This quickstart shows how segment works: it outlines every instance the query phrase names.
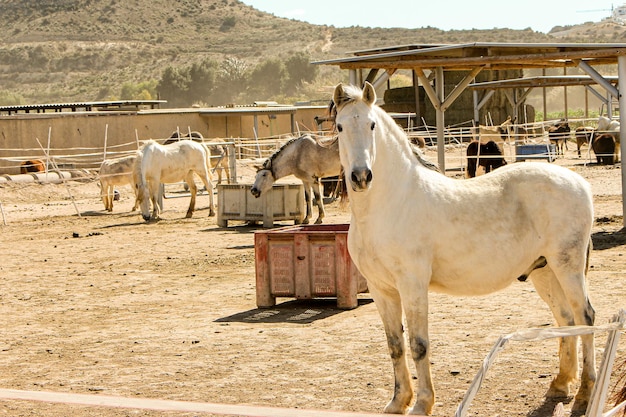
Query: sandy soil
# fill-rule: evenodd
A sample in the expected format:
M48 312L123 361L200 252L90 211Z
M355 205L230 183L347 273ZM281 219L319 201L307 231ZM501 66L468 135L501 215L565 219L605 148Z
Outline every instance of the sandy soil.
M4 388L209 402L379 413L393 392L392 372L380 317L368 294L362 294L358 309L336 310L334 300L298 301L283 299L269 312L255 308L253 232L260 229L232 221L228 228L217 228L215 218L208 218L206 195L198 197L199 209L191 219L184 219L188 198L168 198L162 222L146 224L137 213L128 212L134 203L129 189L123 188L113 213L104 213L96 181L69 181L69 186L49 184L0 184L0 197L7 225L0 227L0 311L2 334L0 341L0 388ZM516 282L506 290L487 297L457 298L432 293L430 319L433 372L437 393L434 416L451 416L497 337L520 329L553 325L553 318L529 282ZM621 308L626 308L626 267L619 168L585 166L578 160L565 158L556 163L569 165L592 183L595 196L596 221L589 285L599 324L605 323ZM557 370L557 341L509 344L491 371L469 412L474 416L550 416L555 403L542 398ZM17 401L0 401L0 416L189 416L198 414L117 409ZM327 223L346 223L350 217L335 202L328 206ZM599 334L596 344L599 362L606 338ZM619 355L626 356L626 341L620 342ZM567 207L553 207L567 217ZM571 406L571 399L563 399L567 411Z

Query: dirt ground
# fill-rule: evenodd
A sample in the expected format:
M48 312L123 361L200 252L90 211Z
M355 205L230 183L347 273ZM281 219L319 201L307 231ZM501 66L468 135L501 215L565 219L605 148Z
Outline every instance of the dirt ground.
M276 308L260 311L255 304L254 231L261 228L234 222L220 229L208 214L206 196L198 196L198 208L192 219L184 219L188 198L167 198L162 221L146 224L137 212L131 213L133 198L130 189L124 188L112 214L104 211L96 181L72 179L67 186L59 184L0 184L0 197L7 225L0 225L0 311L2 334L0 341L0 388L207 402L362 412L380 412L394 391L391 364L379 315L368 294L361 294L359 308L338 311L333 300L297 301L279 298ZM430 332L436 399L435 416L451 416L498 336L522 329L554 325L550 313L529 282L516 282L506 290L486 297L461 298L431 293ZM594 188L596 216L588 286L600 325L626 306L626 234L622 230L620 167L585 166L574 156L557 161L586 176ZM491 370L468 414L480 416L550 416L556 402L545 402L543 396L558 369L556 340L509 344ZM191 416L200 414L120 409L7 400L0 400L0 416ZM350 215L335 203L329 205L326 223L347 223ZM601 360L606 336L602 333L596 338L597 358ZM240 168L241 182L250 182L249 171ZM626 357L626 341L620 341L618 356ZM563 399L568 416L572 398ZM568 207L553 207L567 217Z

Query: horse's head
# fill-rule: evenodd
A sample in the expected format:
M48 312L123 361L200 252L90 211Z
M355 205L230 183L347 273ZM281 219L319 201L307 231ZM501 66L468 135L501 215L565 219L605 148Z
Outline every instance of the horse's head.
M140 208L143 220L149 221L151 217L150 208L150 200L149 196L147 192L147 187L146 187L139 183L135 183L136 191L136 198Z
M257 167L257 173L253 184L250 191L254 197L258 198L262 193L266 192L271 189L273 184L276 180L274 176L273 171L271 166L271 162L269 159L264 162L263 166Z
M346 178L350 183L353 190L359 192L369 189L373 176L372 171L372 166L376 153L375 142L374 138L378 119L374 110L374 104L376 100L375 88L367 81L362 91L354 86L337 85L333 95L333 102L336 109L336 127L339 139L339 146L341 162L346 172Z
M136 199L139 206L141 210L142 217L145 221L149 221L151 217L150 210L150 199L149 192L142 174L142 162L143 156L141 152L138 152L136 160L133 167L133 180L135 188Z

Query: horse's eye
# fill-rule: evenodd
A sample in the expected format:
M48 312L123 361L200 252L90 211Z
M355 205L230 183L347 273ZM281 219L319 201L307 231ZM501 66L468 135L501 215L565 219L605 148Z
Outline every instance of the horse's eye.
M343 130L343 128L341 124L338 124L337 127L338 132L342 132Z
M372 122L371 125L371 130L374 130L375 126L375 122Z

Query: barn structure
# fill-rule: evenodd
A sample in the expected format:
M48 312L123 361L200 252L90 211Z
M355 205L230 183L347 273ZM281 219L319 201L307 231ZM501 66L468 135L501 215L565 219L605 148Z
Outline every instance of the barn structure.
M363 85L365 81L370 81L377 90L383 88L390 77L398 70L411 70L414 75L413 87L418 98L420 89L424 91L436 113L437 144L438 162L440 169L445 170L444 128L446 111L452 106L456 99L472 85L474 89L480 86L474 81L481 71L505 71L531 69L564 68L579 68L619 103L619 108L626 108L626 95L619 93L619 85L626 86L626 43L598 44L545 43L537 44L497 43L488 42L484 43L450 44L418 44L387 47L354 52L350 57L314 62L323 65L335 65L348 70L350 84ZM466 73L464 77L452 87L446 89L444 73L453 71ZM601 74L599 67L617 64L618 80L612 80ZM623 195L626 182L626 166L622 164L622 185ZM621 124L626 123L626 112L620 112L619 119ZM626 150L626 144L621 140L621 154ZM414 112L421 114L417 101ZM626 212L626 200L623 201L623 211ZM527 86L534 84L531 80Z
M105 151L109 157L125 154L138 148L139 142L149 139L165 139L178 129L185 133L189 129L200 132L207 139L213 138L251 140L268 138L297 133L301 130L317 130L316 117L326 115L326 106L304 105L300 106L284 105L264 102L246 106L207 108L158 109L163 100L146 101L94 102L23 105L19 106L0 106L0 174L19 174L19 161L44 157L37 141L50 146L52 157L57 158L59 166L66 165L69 169L79 157L81 168L97 168L101 162Z

